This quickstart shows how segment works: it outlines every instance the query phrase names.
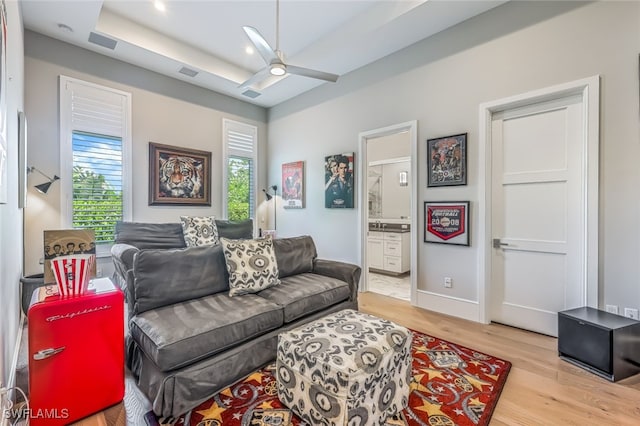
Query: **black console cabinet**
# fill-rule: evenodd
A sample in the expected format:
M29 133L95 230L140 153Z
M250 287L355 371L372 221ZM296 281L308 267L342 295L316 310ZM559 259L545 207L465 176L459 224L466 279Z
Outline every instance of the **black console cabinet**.
M640 371L640 321L638 321L588 307L583 307L558 313L558 351L561 358L611 381L616 381L630 376Z

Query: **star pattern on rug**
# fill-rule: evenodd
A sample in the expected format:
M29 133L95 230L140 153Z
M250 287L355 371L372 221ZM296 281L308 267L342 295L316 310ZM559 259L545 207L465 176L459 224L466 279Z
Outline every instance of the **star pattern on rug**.
M202 410L197 411L203 418L211 420L217 420L222 424L222 413L227 410L226 408L219 406L217 402L214 401L208 409Z

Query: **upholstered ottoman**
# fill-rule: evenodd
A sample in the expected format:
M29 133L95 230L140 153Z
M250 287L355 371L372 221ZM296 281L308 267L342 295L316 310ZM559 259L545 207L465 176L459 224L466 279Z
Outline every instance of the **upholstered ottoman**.
M310 424L343 425L383 425L387 417L399 412L407 405L411 372L411 333L405 328L388 321L352 310L344 310L279 335L276 364L278 397L281 401L305 421Z

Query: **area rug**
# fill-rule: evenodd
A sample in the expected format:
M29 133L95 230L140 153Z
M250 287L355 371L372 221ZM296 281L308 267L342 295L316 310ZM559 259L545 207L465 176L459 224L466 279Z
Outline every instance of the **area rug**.
M490 419L504 385L511 366L510 362L437 338L413 331L412 351L413 359L412 369L413 377L408 407L400 414L387 420L387 426L406 425L437 425L441 426L488 425ZM278 400L273 363L255 372L242 381L222 391L193 410L176 423L193 426L230 426L305 425L302 421Z

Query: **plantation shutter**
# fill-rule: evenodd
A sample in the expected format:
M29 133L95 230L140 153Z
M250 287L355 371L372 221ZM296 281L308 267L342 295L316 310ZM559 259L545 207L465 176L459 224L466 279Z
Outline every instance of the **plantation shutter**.
M234 174L240 169L248 169L249 175L249 186L247 194L249 205L248 217L253 217L255 212L256 165L256 156L257 128L254 126L226 119L224 119L223 124L225 144L226 166L228 167L227 184L228 185L229 174Z
M61 77L61 104L64 96L68 102L68 114L66 118L66 134L62 136L69 146L63 153L65 157L70 154L72 159L70 172L66 181L71 192L70 208L71 226L77 229L94 229L97 244L113 243L114 239L116 222L124 219L125 201L125 171L126 141L130 140L129 120L131 95L127 93L73 79Z

